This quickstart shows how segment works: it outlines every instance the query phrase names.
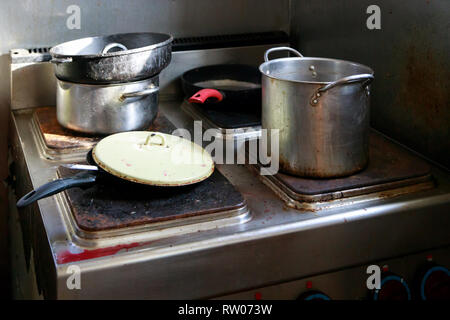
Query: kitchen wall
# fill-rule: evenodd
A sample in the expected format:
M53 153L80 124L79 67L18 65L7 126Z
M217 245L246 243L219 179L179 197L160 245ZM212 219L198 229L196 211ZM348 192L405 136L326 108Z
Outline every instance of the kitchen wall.
M375 72L372 95L371 124L376 128L405 144L450 168L450 91L449 26L450 0L410 0L406 1L386 0L292 0L291 9L291 35L295 44L304 55L330 57L351 60L365 64L373 68ZM370 5L376 5L380 8L381 29L369 30L366 25L367 19L372 15L365 12Z
M289 31L289 0L141 0L1 0L0 9L0 76L0 181L4 180L7 175L6 155L7 145L7 131L9 115L9 50L13 48L28 48L54 45L66 41L87 36L129 32L146 31L169 33L176 37L270 31L275 30ZM8 263L4 253L6 249L6 198L5 187L0 183L0 288L6 288L1 285ZM66 22L74 12L66 13L71 4L80 7L80 29L69 29Z

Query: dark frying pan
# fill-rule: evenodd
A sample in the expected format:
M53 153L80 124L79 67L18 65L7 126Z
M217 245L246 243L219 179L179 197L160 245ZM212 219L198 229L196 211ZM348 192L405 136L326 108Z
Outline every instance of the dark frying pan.
M18 200L17 207L20 208L27 206L38 200L48 197L73 187L88 187L95 183L102 181L109 183L116 183L130 187L138 185L147 188L151 188L152 192L149 194L167 194L171 192L181 192L184 190L188 190L193 187L194 184L176 186L176 191L171 187L146 185L131 181L124 178L120 178L108 172L99 166L97 164L93 158L92 154L93 148L87 154L86 158L88 165L66 165L66 167L80 169L85 169L70 177L62 178L51 181L28 193Z
M104 170L96 164L92 156L92 148L87 154L87 159L90 169L82 171L70 177L57 179L45 184L23 196L17 203L18 208L24 207L36 201L53 195L70 188L77 187L86 187L96 182L100 179L123 180L112 175Z
M214 65L197 68L184 73L181 78L183 91L189 97L188 101L192 103L204 104L206 106L220 107L222 109L238 108L240 109L247 108L251 109L255 108L260 109L261 103L261 76L259 70L255 67L238 64L228 64L224 65Z
M70 188L77 187L88 186L96 182L98 178L103 176L108 177L108 174L111 178L115 177L105 171L96 164L92 157L92 148L87 155L87 161L89 166L93 166L91 170L82 171L78 173L71 177L63 178L54 180L45 184L34 190L28 193L18 200L17 205L19 208L27 206L32 203L40 199L48 197Z

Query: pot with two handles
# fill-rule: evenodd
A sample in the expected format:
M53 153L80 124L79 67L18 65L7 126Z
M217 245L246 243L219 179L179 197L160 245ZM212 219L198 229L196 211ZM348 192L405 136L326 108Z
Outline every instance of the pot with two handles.
M76 131L88 134L98 134L103 135L126 131L139 130L147 129L157 115L158 107L159 78L157 75L149 79L121 84L81 84L69 82L61 80L57 80L56 96L57 110L57 119L60 124L66 128Z
M304 57L297 51L287 46L268 49L265 54L265 61L259 68L262 75L262 129L279 129L279 157L280 171L299 176L318 178L329 178L350 175L365 168L369 159L369 148L368 144L370 100L370 84L374 78L372 69L361 64L347 61L324 58ZM298 56L269 60L269 54L275 51L288 51ZM269 138L268 150L272 150L269 143L276 143Z

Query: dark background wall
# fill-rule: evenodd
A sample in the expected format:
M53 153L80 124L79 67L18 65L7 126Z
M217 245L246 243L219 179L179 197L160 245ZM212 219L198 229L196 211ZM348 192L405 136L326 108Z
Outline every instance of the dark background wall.
M291 34L295 45L305 56L317 56L344 59L366 64L374 69L376 77L372 88L371 122L372 126L436 161L450 168L450 108L449 104L450 64L450 29L450 0L410 0L406 1L390 0L291 0ZM365 11L369 5L378 5L381 10L381 30L369 30L366 26L366 21L369 16Z

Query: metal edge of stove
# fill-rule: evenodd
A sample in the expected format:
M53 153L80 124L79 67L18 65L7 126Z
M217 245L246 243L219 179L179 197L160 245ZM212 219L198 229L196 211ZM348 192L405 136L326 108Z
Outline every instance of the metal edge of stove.
M72 242L78 245L86 247L95 247L99 246L102 240L105 244L122 243L124 239L120 238L126 236L128 242L131 235L135 241L138 237L140 241L147 241L195 232L245 223L251 220L252 216L249 210L245 198L241 206L232 209L185 218L151 223L117 229L113 229L94 232L84 230L78 226L73 215L65 192L58 193L55 199L70 230L69 234L73 237Z
M256 156L247 151L246 153L247 159L247 166L251 172L258 176L259 180L267 186L284 201L287 206L297 209L302 210L316 211L338 207L355 203L359 203L382 198L389 198L400 195L435 188L435 183L431 174L401 180L397 181L350 189L313 195L301 194L295 193L284 185L272 175L263 175L259 174L261 167L257 160ZM350 203L344 203L343 199L350 200Z
M195 109L191 104L184 101L182 104L181 109L189 115L195 120L202 120L202 126L204 130L213 129L217 129L218 133L214 137L225 140L248 140L255 139L261 136L261 126L257 126L245 127L234 129L229 129L221 128L217 126L210 120Z
M254 165L246 165L252 172L259 176L260 181L267 186L289 207L303 211L314 212L321 210L353 205L376 200L392 198L398 196L412 193L431 189L436 186L430 176L426 176L408 180L408 185L405 180L404 183L390 183L382 184L371 187L366 187L358 188L312 196L308 195L302 195L286 193L278 184L274 182L274 178L269 178L258 174L258 167ZM325 196L333 198L325 200ZM293 198L292 194L296 195Z
M26 110L33 113L32 118L30 122L30 126L33 138L37 145L39 154L45 159L50 161L67 162L72 162L78 160L85 159L87 153L95 144L94 142L91 146L72 148L62 149L58 150L54 150L46 145L43 135L38 125L35 113L33 110Z
M368 206L352 205L341 208L325 210L325 214L295 212L292 208L285 209L282 201L258 179L254 180L247 168L231 166L224 171L232 174L231 183L241 186L252 212L252 219L247 223L214 230L171 238L127 253L122 251L113 257L94 259L79 262L85 275L94 281L92 286L83 288L81 296L74 290L68 290L66 285L68 264L58 264L54 256L60 243L65 250L70 244L70 234L63 218L56 208L55 198L38 203L44 224L46 234L57 270L57 298L74 298L101 297L95 279L108 279L109 283L123 280L123 272L132 269L130 280L146 279L148 285L143 289L125 283L120 292L121 297L145 297L149 298L174 297L194 298L218 296L226 292L235 292L298 278L351 265L363 263L368 258L378 260L390 257L395 253L407 253L448 244L448 234L445 223L450 219L447 214L450 197L449 175L437 169L433 174L438 187L429 191L419 192L418 196L404 195L398 201L379 199ZM38 152L29 135L29 115L19 116L15 111L13 115L13 133L17 140L16 148L23 154L23 163L29 171L29 180L42 183L47 176L43 173L49 164L44 158L36 163ZM253 268L236 284L234 274L215 257L234 255L239 266L254 265L252 253L265 249L268 254L260 255L259 266L270 266L285 248L282 264L289 263L290 267L286 270L279 268L280 274L275 277L272 272L264 273L261 268ZM207 271L211 266L224 273L219 279L211 278L210 285L202 287L195 278L189 277L190 270ZM188 264L181 267L171 283L159 277L167 272L167 263L176 263L182 261ZM323 253L324 248L328 254L339 251L340 258L333 262ZM266 204L259 200L268 195L271 213L265 213ZM179 102L165 105L167 111L179 110ZM360 236L358 251L345 240L351 241ZM331 246L321 242L322 238L338 240ZM48 268L41 256L36 258L42 269ZM178 113L177 123L183 123L188 116ZM190 291L179 293L180 286L194 288ZM408 228L397 228L408 217ZM167 289L164 293L151 290L163 286ZM246 180L255 182L255 186L241 185ZM422 238L427 230L432 237ZM361 249L366 249L366 257L361 256ZM323 227L331 227L323 232L317 228ZM418 234L407 232L412 227ZM311 259L311 264L304 264L305 259ZM342 232L351 228L352 233ZM205 255L197 255L201 251L205 251ZM396 237L385 237L392 233ZM374 247L372 241L379 241ZM255 194L247 193L256 189ZM267 220L275 212L273 219ZM348 239L344 234L352 234ZM206 252L216 254L206 256ZM104 244L99 240L99 247ZM286 247L286 240L291 244Z

